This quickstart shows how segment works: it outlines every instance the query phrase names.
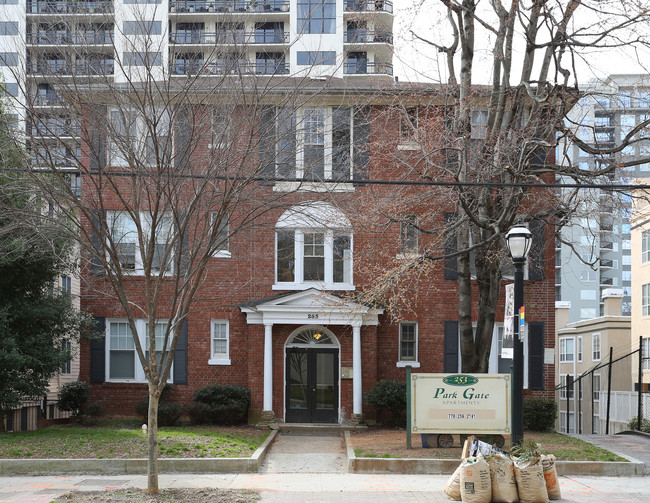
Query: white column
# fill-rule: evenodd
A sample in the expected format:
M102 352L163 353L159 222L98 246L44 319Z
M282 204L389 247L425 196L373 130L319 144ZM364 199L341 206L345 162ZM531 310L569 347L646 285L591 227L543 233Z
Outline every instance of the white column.
M353 414L358 415L362 415L362 373L361 350L361 336L360 332L361 328L361 324L353 324Z
M265 335L264 340L264 385L263 408L264 411L269 411L273 410L272 383L273 385L272 344L272 324L264 324Z

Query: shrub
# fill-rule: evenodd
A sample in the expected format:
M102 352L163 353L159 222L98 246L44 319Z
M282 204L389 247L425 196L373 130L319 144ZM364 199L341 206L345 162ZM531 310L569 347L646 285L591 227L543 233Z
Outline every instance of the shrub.
M391 412L391 423L396 424L401 423L402 413L406 408L406 383L402 381L385 380L381 380L374 385L365 395L366 402L377 410L378 419L383 411L387 410Z
M165 401L161 399L158 405L158 426L174 426L178 421L183 413L183 409L181 405L175 402ZM136 412L142 417L144 422L148 423L148 398L147 398L137 403L135 408Z
M194 395L194 402L188 408L188 413L193 424L216 424L225 425L242 423L246 421L247 417L247 413L250 403L250 392L247 388L242 386L220 385L209 385L196 391Z
M640 431L647 433L650 433L650 420L648 419L642 418ZM627 425L630 430L639 430L638 425L638 417L636 416L629 421Z
M87 383L79 381L72 382L63 384L59 390L58 395L58 408L63 411L72 412L75 417L79 417L83 412L84 407L89 399L90 387Z
M99 418L103 415L104 411L102 405L98 402L89 402L84 405L83 410L83 423L93 425L99 423Z
M524 428L534 431L547 431L554 428L557 412L557 405L554 399L539 397L532 397L524 399L523 408L523 416Z

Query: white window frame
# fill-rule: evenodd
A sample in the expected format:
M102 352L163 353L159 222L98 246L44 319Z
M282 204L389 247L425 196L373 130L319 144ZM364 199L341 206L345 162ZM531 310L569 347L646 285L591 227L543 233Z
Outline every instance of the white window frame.
M642 254L641 259L642 257L642 263L650 262L650 230L644 230L642 233Z
M142 254L139 244L137 230L134 222L130 215L127 211L115 210L111 210L106 212L106 222L116 251L120 243L135 245L135 265L133 269L130 269L122 267L122 271L126 275L140 276L144 274L144 270ZM157 240L156 245L161 245L167 248L173 229L173 222L171 212L166 212L159 217L160 222L165 218L168 220L169 229L167 231L167 237L161 241ZM141 229L145 235L149 236L151 229L151 215L147 212L139 212ZM116 220L122 217L128 220L125 222L131 225L121 237L116 236ZM168 259L167 268L164 274L168 276L173 274L174 258L175 253L172 249ZM162 228L159 235L165 235L165 229ZM152 274L158 274L159 271L152 270ZM110 263L110 258L107 253L107 258Z
M559 341L560 352L559 353L559 363L573 363L575 359L575 337L561 337ZM571 344L571 352L570 354L571 358L569 359L568 345L569 341Z
M208 362L209 365L231 365L230 352L230 343L229 320L223 319L212 319L210 323L210 358ZM215 329L217 325L221 326L225 325L225 341L226 349L224 353L215 353Z
M597 362L601 361L601 356L602 352L601 347L601 333L593 333L592 336L592 361Z
M209 145L209 149L220 150L226 150L232 145L231 116L232 110L229 110L222 107L213 107L210 112L211 130L211 142Z
M577 361L578 363L582 362L583 354L583 337L578 335L577 340L577 349L576 353Z
M419 248L419 229L418 214L403 214L399 222L400 242L400 253L397 258L417 256ZM415 247L408 247L407 244L409 240L413 240Z
M411 321L403 321L399 323L399 333L398 356L398 366L405 366L410 365L419 367L418 358L418 323ZM404 326L414 327L414 354L413 358L403 358L402 349L402 330Z
M105 363L106 373L105 382L126 383L146 383L147 381L135 347L135 342L132 338L133 344L133 348L121 349L115 349L115 351L129 351L133 353L134 363L134 378L111 378L110 372L111 352L110 328L112 323L126 323L128 327L128 319L124 318L106 318L105 341L106 345L105 356ZM135 322L137 335L143 350L146 356L148 349L148 345L146 344L147 332L147 319L137 319ZM167 383L173 383L174 362L172 362ZM163 319L155 321L158 323L167 324L170 320ZM172 338L170 333L167 351L171 346Z
M120 147L109 134L108 149L109 165L117 167L126 167L130 165L128 160L124 154L136 154L140 159L143 165L155 165L148 160L150 134L145 120L135 109L125 110L113 107L108 109L108 116L111 126L111 132L118 136L118 141L123 144L128 141L130 145L125 146L126 152L122 151ZM159 142L163 143L173 149L174 142L168 138L174 133L169 112L165 110L156 109L150 113L159 115L156 134ZM128 132L122 130L122 126L128 126ZM173 155L169 155L170 162Z
M567 377L574 377L574 374L560 374L560 386L561 384L560 393L560 400L566 400L568 395L568 399L571 400L575 397L575 379L572 380L572 384L571 388L567 387L567 381L568 381Z
M399 135L398 150L417 150L419 143L419 124L420 120L419 115L419 107L406 107L408 108L399 110Z
M650 316L650 283L642 284L642 293L641 297L642 305L642 316Z
M565 433L575 433L575 419L574 412L569 412L569 432L566 431L566 417L567 411L559 411L559 431Z
M641 348L642 354L642 370L646 371L650 369L650 337L644 337L642 340L642 344Z
M354 246L354 237L351 229L334 229L302 228L298 229L282 228L278 231L294 232L294 282L278 282L277 260L278 250L276 232L275 247L275 284L271 287L276 290L289 290L294 289L303 290L309 288L314 288L330 290L354 290L353 268ZM324 233L324 281L304 281L304 239L305 233L314 233ZM349 236L350 244L350 256L347 260L349 271L349 282L334 283L333 279L334 273L334 234L341 234Z
M215 250L212 256L216 258L231 258L230 243L230 216L227 212L226 214L224 214L222 219L220 228L217 234L217 242L223 239L224 242L221 248ZM217 213L213 212L211 215L211 224L213 224ZM220 236L225 233L225 237Z
M601 375L599 372L598 374L594 373L592 383L593 381L592 398L593 400L598 401L600 397L601 383Z

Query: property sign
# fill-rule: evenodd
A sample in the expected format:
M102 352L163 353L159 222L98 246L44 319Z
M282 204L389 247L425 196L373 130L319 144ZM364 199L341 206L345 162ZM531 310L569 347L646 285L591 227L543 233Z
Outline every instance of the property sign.
M514 284L508 284L505 288L506 299L505 302L504 327L503 337L502 341L501 358L508 359L513 359L514 323Z
M423 374L411 374L411 401L412 433L498 434L510 434L510 374Z

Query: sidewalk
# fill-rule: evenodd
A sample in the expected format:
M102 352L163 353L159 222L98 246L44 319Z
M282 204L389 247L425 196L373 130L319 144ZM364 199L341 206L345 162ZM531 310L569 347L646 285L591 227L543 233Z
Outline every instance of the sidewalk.
M316 502L321 503L336 502L357 503L445 502L449 501L443 490L448 477L443 475L382 475L294 473L290 474L231 474L197 475L188 474L160 476L160 488L184 487L260 490L262 503ZM130 487L146 488L146 476L89 477L81 475L73 477L14 477L0 478L0 503L48 503L65 493L75 490L105 490ZM646 477L560 477L562 501L580 503L622 503L647 502L650 480Z

